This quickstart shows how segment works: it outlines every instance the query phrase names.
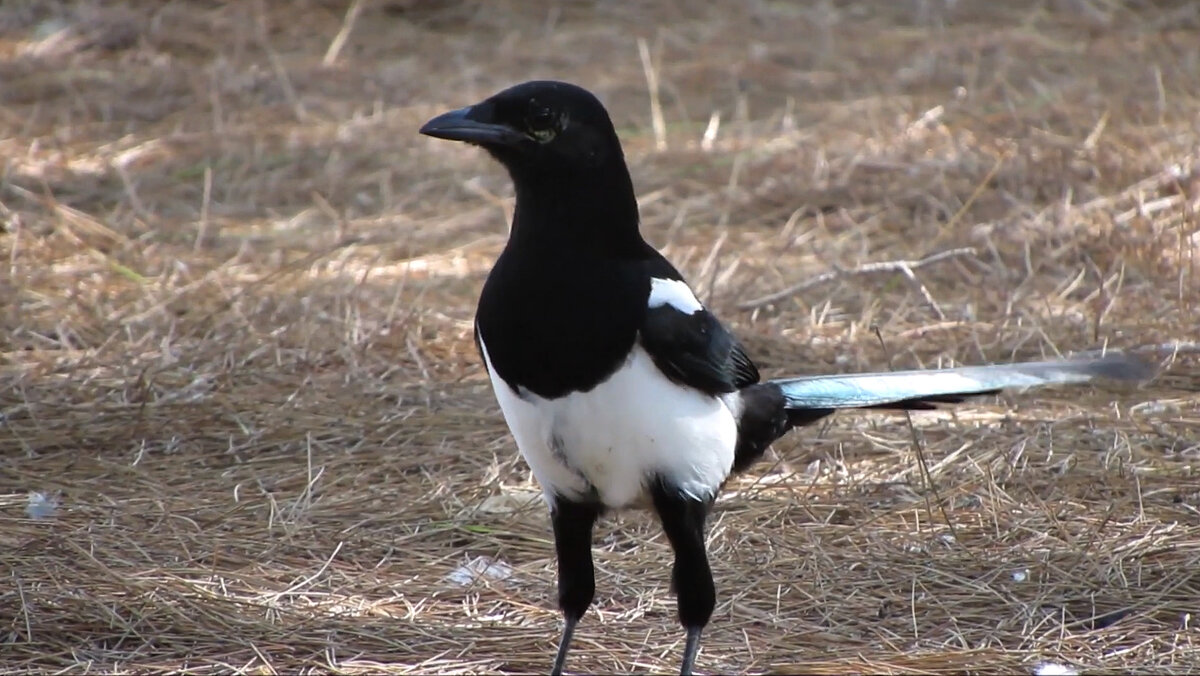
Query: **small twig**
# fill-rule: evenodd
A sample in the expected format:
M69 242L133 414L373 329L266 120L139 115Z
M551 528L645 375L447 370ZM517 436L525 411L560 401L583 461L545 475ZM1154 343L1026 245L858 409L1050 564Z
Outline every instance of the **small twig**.
M318 570L311 575L295 583L284 590L270 595L268 603L277 601L284 596L291 594L309 585L323 574L338 554L345 543L340 540L331 554Z
M1166 210L1184 201L1185 197L1179 194L1174 194L1141 203L1130 209L1114 216L1113 220L1115 224L1124 225L1139 217L1148 218L1157 212Z
M745 154L739 152L734 158L731 174L725 190L726 199L717 226L721 233L709 256L705 261L702 270L711 272L711 276L708 281L707 303L713 304L715 300L717 278L720 268L719 253L728 235L728 223L734 204L734 200Z
M904 265L900 267L900 272L915 286L926 302L933 310L939 320L945 321L946 317L940 307L926 287L916 276L911 266Z
M711 115L707 126L701 140L701 149L705 151L712 151L719 131L721 119L719 111L714 110Z
M297 501L297 505L302 503L305 511L311 509L312 501L312 490L315 480L313 470L313 451L312 434L310 430L306 435L306 472L308 480L301 496L301 500Z
M334 64L348 39L364 4L363 0L353 0L344 17L342 25L338 32L330 44L322 60L322 66L328 68Z
M20 578L14 570L12 576L18 591L21 605L21 610L26 633L26 643L33 643L33 635L29 612L29 605Z
M1142 351L1164 353L1170 353L1172 356L1176 354L1193 354L1200 353L1200 342L1189 340L1175 340L1173 341L1140 346L1133 349L1136 351Z
M1003 158L998 158L992 167L978 184L962 205L950 219L944 227L944 232L952 232L960 220L984 191L998 172L1003 163Z
M335 224L335 241L344 241L347 237L348 225L346 220L329 202L324 196L317 191L313 189L311 196L315 205L321 211Z
M1082 149L1089 152L1095 149L1110 119L1111 110L1107 108L1082 144Z
M705 303L711 306L715 303L716 281L720 266L718 257L728 236L728 229L721 229L717 239L700 267L699 278L707 278L707 291Z
M285 97L291 106L297 121L303 121L307 119L307 110L299 98L281 58L271 45L267 28L266 8L261 0L257 4L257 11L256 32L261 48L266 54Z
M278 673L270 661L252 641L250 647L261 662L263 667L264 667L271 673ZM247 662L247 666L252 665L253 661L252 659L251 661Z
M132 178L126 169L122 162L118 161L111 164L122 183L129 203L133 211L145 222L149 224L155 223L156 219L153 213L148 210L141 201L138 195Z
M909 431L913 449L918 461L922 476L930 491L933 495L934 501L956 543L962 546L955 527L945 510L943 501L937 489L924 454L920 438L914 424L909 410L903 410ZM881 346L890 371L894 370L891 353L888 349L878 325L872 325L871 329L876 336ZM932 516L933 511L928 494L924 494L927 512Z
M196 253L200 251L205 244L206 237L209 224L211 204L211 199L213 183L213 175L211 165L209 165L204 168L202 197L199 221L197 230L193 246L193 252Z
M405 344L411 357L412 357L426 382L432 382L433 379L425 361L421 356L420 352L416 344L412 341L411 336L407 336L405 340Z
M756 309L789 297L818 285L844 277L880 273L900 273L911 279L915 279L914 270L952 258L964 256L975 256L977 252L974 247L962 247L933 254L917 260L900 260L871 262L850 269L837 269L817 275L802 282L762 297L740 303L737 307L743 310ZM944 320L939 308L929 295L927 290L917 282L926 300Z
M18 263L21 251L21 237L24 230L21 214L12 212L0 202L0 215L8 217L8 228L11 235L11 240L9 256L8 258L10 279L17 279Z
M1163 120L1167 109L1167 97L1161 68L1156 63L1152 69L1157 95L1157 107L1159 115L1159 125L1165 124Z
M652 61L647 43L644 38L638 38L638 48L649 92L651 109L651 120L654 133L656 150L661 151L667 150L666 131L659 93L659 82L657 72Z
M1144 195L1156 193L1170 186L1177 185L1191 173L1192 166L1190 162L1171 164L1160 171L1146 178L1136 182L1116 194L1099 197L1073 208L1077 215L1111 207L1119 203L1135 200L1141 202L1140 198ZM1144 209L1146 204L1141 205Z

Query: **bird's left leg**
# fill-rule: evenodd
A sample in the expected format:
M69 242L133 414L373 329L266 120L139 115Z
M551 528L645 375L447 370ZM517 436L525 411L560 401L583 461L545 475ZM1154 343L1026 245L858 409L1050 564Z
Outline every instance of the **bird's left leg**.
M672 573L672 587L677 597L679 619L687 633L680 673L684 675L691 674L699 647L701 634L711 617L715 604L715 587L706 552L704 530L712 500L701 500L683 493L663 480L657 480L651 487L653 503L675 555Z
M594 594L594 568L591 550L593 527L603 510L600 505L590 502L578 502L558 496L552 505L551 514L558 564L558 600L564 619L564 625L551 674L557 675L563 672L576 625L592 602Z

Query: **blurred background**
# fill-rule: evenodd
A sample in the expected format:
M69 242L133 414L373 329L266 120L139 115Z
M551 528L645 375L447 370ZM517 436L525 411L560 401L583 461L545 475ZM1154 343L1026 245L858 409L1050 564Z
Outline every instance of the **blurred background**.
M0 5L0 559L0 660L8 670L154 671L525 672L548 668L558 629L552 546L541 498L505 429L470 339L478 288L504 241L513 203L509 178L479 150L416 135L424 120L530 78L568 79L595 92L613 114L639 194L645 237L674 261L770 376L1033 359L1109 347L1135 350L1165 367L1150 386L1021 394L928 415L843 416L786 438L761 468L731 483L715 514L710 542L720 601L698 663L713 673L1034 671L1043 667L1188 673L1200 664L1193 621L1200 584L1197 250L1200 246L1200 4L1149 0L709 2L279 0L139 2L8 0ZM681 644L665 572L671 551L648 514L630 513L605 521L597 543L598 601L581 626L572 666L583 672L673 670Z

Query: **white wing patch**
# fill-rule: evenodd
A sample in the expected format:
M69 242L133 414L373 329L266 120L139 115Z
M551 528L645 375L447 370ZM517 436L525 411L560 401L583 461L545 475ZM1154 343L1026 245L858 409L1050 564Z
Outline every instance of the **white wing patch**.
M480 344L497 400L519 449L542 488L548 502L553 502L555 494L578 499L594 494L608 507L619 508L640 503L646 497L647 481L658 475L681 491L698 499L712 498L731 471L737 439L736 409L741 407L737 396L718 398L673 383L660 372L644 349L636 345L628 360L608 379L587 392L577 392L555 399L545 399L527 391L522 397L494 371L482 338Z
M665 305L670 305L674 308L686 314L692 314L704 308L687 284L682 281L656 278L652 278L648 307L653 308Z

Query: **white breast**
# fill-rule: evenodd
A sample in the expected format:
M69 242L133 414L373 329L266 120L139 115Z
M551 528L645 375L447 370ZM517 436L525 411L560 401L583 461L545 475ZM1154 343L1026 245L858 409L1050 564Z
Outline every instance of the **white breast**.
M555 494L581 499L594 492L607 507L624 507L643 499L648 480L658 475L685 493L701 499L712 497L731 470L738 433L733 411L739 402L737 393L719 399L672 382L661 373L641 346L636 346L627 361L611 377L588 392L575 392L552 401L527 392L520 395L496 374L481 337L480 343L496 397L519 449L550 502Z

